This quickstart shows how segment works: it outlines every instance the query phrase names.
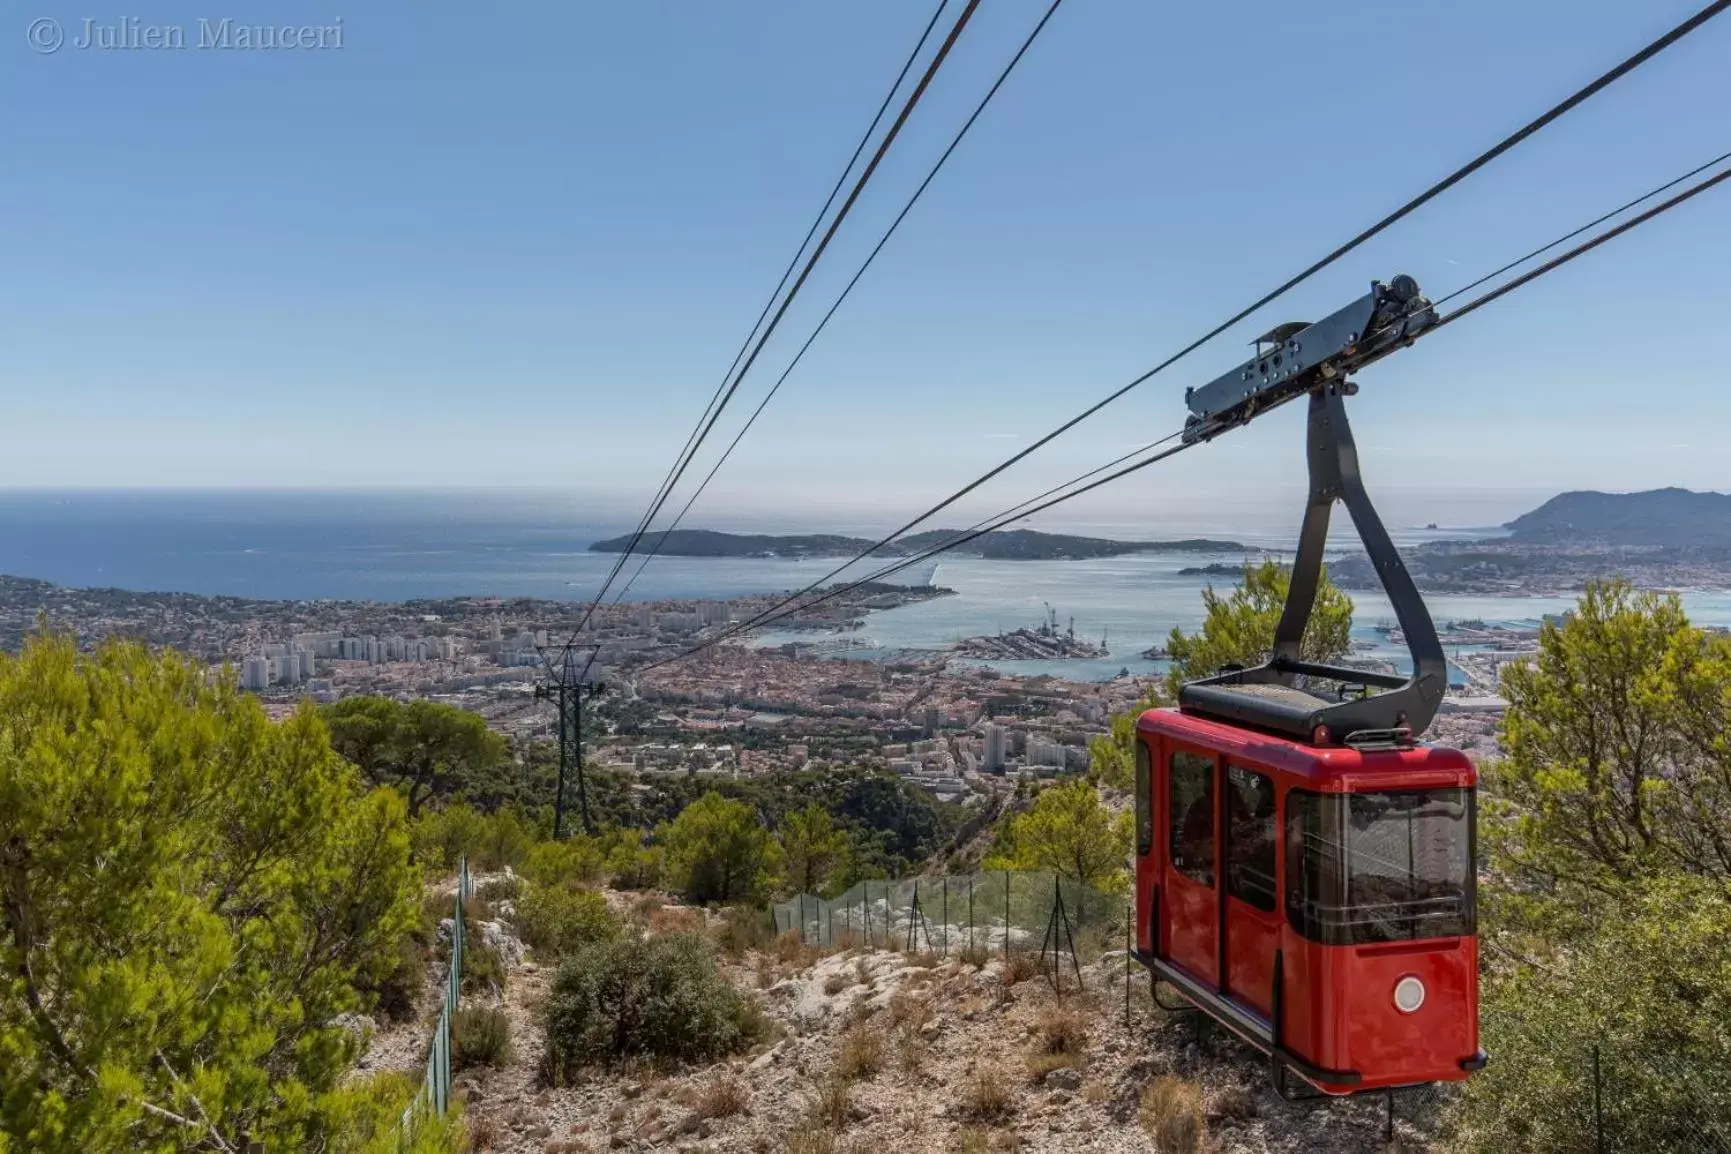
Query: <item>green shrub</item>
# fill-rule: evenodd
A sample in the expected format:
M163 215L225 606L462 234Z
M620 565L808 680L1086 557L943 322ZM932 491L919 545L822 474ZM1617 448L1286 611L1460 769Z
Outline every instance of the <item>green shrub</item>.
M618 830L602 838L605 857L605 871L615 888L623 890L641 890L654 888L660 884L664 870L664 854L660 847L644 845L641 833L634 830Z
M411 825L411 845L414 859L425 868L436 873L447 873L456 869L460 856L473 853L482 842L486 819L466 804L454 804L440 809L423 811Z
M716 943L727 955L735 957L749 950L766 948L775 938L774 925L772 920L763 910L747 906L731 906L723 909L720 922L713 932Z
M369 980L357 981L357 989L370 1000L373 1011L394 1022L405 1022L415 1019L418 998L425 987L428 957L426 948L411 933L400 940L395 960L390 969Z
M318 1147L343 1154L453 1154L468 1147L462 1143L463 1130L460 1107L442 1116L430 1111L423 1114L411 1141L404 1145L399 1130L401 1115L421 1086L421 1080L402 1073L378 1072L349 1080L320 1098L321 1111L331 1120L330 1132Z
M1597 1045L1602 1079L1599 1095L1607 1148L1657 1154L1699 1150L1707 1135L1731 1133L1731 1106L1722 1089L1731 1084L1731 1050L1726 1046L1725 1023L1731 1022L1731 897L1721 881L1666 876L1644 882L1644 891L1607 904L1592 935L1544 958L1544 968L1523 966L1486 983L1483 1046L1493 1061L1465 1085L1462 1146L1473 1151L1512 1150L1549 1154L1595 1148L1593 1050Z
M594 890L536 886L528 891L516 905L515 922L520 938L533 949L563 955L593 942L611 939L619 934L619 924L609 911L605 899Z
M496 905L504 900L514 902L522 896L522 878L512 876L492 878L476 887L476 896L487 905Z
M665 1063L709 1061L743 1049L761 1037L763 1018L718 971L709 945L696 935L674 934L639 940L618 939L591 944L568 958L558 971L546 1007L546 1079L556 1084L587 1065L616 1065L637 1057Z
M418 919L411 932L414 939L424 947L431 948L437 943L439 926L445 920L454 917L455 903L454 895L445 893L425 895L421 900Z
M496 1067L509 1064L515 1056L511 1041L509 1020L502 1010L488 1007L464 1007L459 1010L453 1021L454 1050L453 1061L456 1070L480 1066Z
M461 989L465 992L502 992L506 985L506 969L503 959L497 950L481 943L477 934L469 936L464 953L461 977Z
M538 843L526 855L521 871L525 878L538 887L569 886L596 886L606 879L605 854L596 841L585 836L577 835L563 841Z
M470 853L469 865L472 870L491 872L499 870L507 866L518 867L525 861L537 840L535 827L513 810L500 810L484 818L479 833L479 839Z
M537 840L537 832L532 823L514 811L502 810L492 814L481 814L466 804L456 803L439 809L423 811L412 825L413 856L425 869L437 874L447 874L456 870L460 859L466 857L471 871L490 872L507 866L518 867L530 856Z

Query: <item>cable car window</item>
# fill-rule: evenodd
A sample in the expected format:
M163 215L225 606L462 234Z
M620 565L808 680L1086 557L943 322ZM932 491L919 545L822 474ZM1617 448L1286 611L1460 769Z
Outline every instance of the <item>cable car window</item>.
M1226 882L1228 894L1262 911L1273 912L1277 909L1276 871L1276 835L1277 815L1274 783L1267 775L1235 765L1229 765L1227 772L1227 813Z
M1298 790L1289 791L1286 814L1287 912L1290 924L1307 938L1331 945L1348 945L1474 934L1472 816L1473 790L1457 788L1357 794L1320 794Z
M1151 788L1151 757L1146 743L1138 737L1135 742L1135 773L1134 784L1136 827L1136 851L1138 855L1146 855L1151 851L1153 840L1153 822Z
M1172 864L1184 875L1206 886L1214 885L1214 764L1212 758L1188 752L1174 752L1170 758L1169 837Z

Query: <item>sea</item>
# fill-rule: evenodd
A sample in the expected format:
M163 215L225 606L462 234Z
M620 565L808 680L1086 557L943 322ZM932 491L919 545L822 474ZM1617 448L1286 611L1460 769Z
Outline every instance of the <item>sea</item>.
M622 532L621 525L585 522L580 509L489 494L188 493L156 491L56 493L0 492L0 573L44 579L61 585L292 600L351 599L394 601L474 595L592 598L617 558L587 551L590 542ZM1212 582L1229 587L1231 579L1178 572L1182 569L1290 552L1297 527L1208 534L1241 542L1246 549L1211 553L1150 553L1082 561L990 561L960 557L911 570L956 594L870 615L854 633L825 638L840 654L868 659L903 651L938 649L965 637L1036 626L1054 613L1060 627L1106 645L1108 657L1080 660L993 662L1001 670L1086 681L1162 672L1165 662L1140 656L1177 627L1192 631L1203 618L1202 590ZM625 599L720 598L796 589L825 576L836 560L655 558L632 583ZM1570 597L1434 596L1427 599L1435 619L1531 624L1574 605ZM1392 608L1380 593L1355 592L1355 635L1371 654L1402 664L1405 653L1377 628L1393 622ZM1697 624L1731 627L1731 590L1682 590L1682 601ZM1389 527L1398 544L1499 535L1496 526ZM1194 536L1192 532L1125 526L1111 536L1152 538ZM816 635L766 632L758 644L813 640ZM1349 525L1330 539L1337 552L1354 546ZM839 573L837 581L866 575L864 566Z

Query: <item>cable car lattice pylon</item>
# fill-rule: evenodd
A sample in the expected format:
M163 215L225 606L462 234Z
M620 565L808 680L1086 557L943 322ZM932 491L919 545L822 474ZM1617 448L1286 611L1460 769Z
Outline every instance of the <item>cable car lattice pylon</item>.
M535 698L555 701L557 713L558 768L554 807L554 840L563 840L567 778L575 778L580 814L585 834L593 836L595 832L588 799L582 759L582 702L585 697L592 698L604 692L604 684L584 680L593 665L593 659L580 664L575 651L568 647L562 650L557 664L543 657L544 680L535 687Z

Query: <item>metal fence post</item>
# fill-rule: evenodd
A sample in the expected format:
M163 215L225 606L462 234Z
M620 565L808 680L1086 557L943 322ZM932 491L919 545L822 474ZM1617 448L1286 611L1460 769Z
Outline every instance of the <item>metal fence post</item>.
M1131 1007L1132 921L1131 907L1126 904L1125 941L1126 946L1124 959L1125 969L1124 985L1125 999L1125 1022L1127 1031L1132 1030Z

